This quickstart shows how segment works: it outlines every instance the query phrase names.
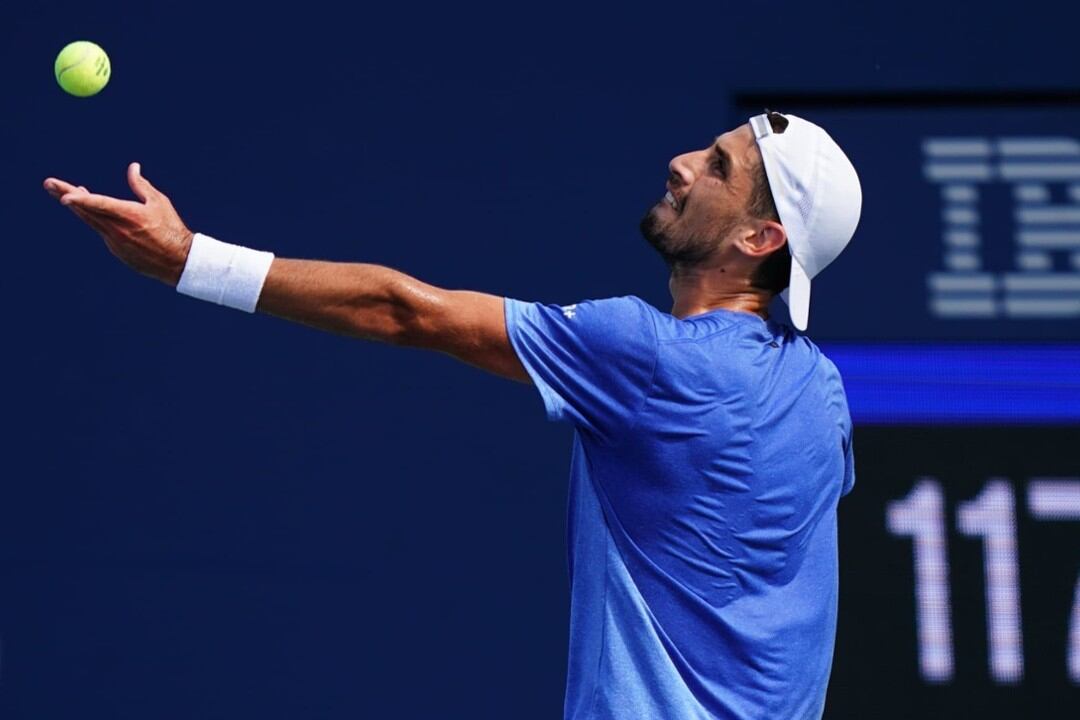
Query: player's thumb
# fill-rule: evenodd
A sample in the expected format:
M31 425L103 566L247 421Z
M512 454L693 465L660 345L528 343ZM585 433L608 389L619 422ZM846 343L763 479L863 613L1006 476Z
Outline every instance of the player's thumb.
M141 174L141 166L138 162L129 164L128 174L129 185L135 194L141 201L146 202L152 197L161 193L147 180Z

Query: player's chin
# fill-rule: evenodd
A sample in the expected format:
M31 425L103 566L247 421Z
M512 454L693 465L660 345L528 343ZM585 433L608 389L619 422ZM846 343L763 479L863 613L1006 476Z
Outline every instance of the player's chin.
M639 229L644 239L651 245L663 254L667 251L672 242L671 233L673 220L664 209L666 206L669 211L671 207L659 202L657 205L649 209L639 223Z
M662 233L664 229L669 227L677 219L678 215L670 205L664 201L660 201L651 207L646 213L640 222L640 226L643 234L647 231L654 234Z

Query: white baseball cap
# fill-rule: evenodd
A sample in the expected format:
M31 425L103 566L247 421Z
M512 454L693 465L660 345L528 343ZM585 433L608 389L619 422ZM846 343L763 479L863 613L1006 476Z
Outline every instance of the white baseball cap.
M859 180L852 163L832 138L819 126L794 115L784 114L789 123L783 132L774 132L767 113L750 118L780 222L784 226L792 259L789 287L780 295L788 306L793 324L800 330L805 330L808 323L811 280L839 255L852 238L861 214L862 194Z

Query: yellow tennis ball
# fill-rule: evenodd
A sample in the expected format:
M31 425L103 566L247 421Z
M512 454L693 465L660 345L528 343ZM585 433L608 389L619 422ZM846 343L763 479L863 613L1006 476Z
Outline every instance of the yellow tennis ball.
M109 58L101 47L90 41L77 41L69 44L62 49L55 61L54 70L57 81L66 92L77 97L88 97L96 94L102 90L109 80L111 69Z

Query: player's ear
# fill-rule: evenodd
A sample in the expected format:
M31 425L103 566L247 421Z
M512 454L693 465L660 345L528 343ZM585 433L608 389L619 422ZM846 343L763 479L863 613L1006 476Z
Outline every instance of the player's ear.
M764 220L749 228L747 232L740 238L740 246L745 254L755 257L763 257L769 255L786 243L786 232L781 224L774 221Z

